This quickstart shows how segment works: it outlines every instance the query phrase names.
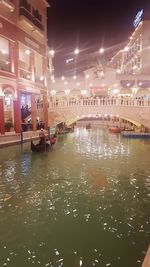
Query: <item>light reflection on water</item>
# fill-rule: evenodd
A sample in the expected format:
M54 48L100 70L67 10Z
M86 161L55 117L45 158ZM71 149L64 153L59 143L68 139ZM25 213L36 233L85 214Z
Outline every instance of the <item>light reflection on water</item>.
M150 170L149 161L150 145L149 141L131 140L122 139L119 135L113 135L104 130L96 130L76 129L75 133L60 137L54 150L48 153L34 154L30 152L29 144L24 145L23 152L19 147L2 148L0 156L0 234L1 241L0 246L0 266L9 266L14 267L29 266L63 266L68 267L83 266L88 267L92 266L135 267L140 266L150 239L150 215L149 211L150 197Z

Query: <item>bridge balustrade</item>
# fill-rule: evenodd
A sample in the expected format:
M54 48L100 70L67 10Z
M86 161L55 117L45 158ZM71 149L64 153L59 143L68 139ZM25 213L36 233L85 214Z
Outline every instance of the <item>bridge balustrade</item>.
M123 106L146 107L150 106L150 99L137 99L131 98L127 99L115 98L111 97L113 98L97 98L93 99L89 98L81 99L65 99L67 100L58 99L54 100L49 103L49 109L65 108L74 107L96 106Z

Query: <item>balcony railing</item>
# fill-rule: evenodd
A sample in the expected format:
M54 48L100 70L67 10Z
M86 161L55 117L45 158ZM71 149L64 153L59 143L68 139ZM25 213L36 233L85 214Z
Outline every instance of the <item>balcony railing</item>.
M44 28L40 21L32 15L33 14L29 12L24 6L20 6L20 16L23 16L27 18L31 23L42 31L44 30Z
M20 78L26 79L27 80L31 80L31 75L29 71L28 70L20 69L19 70L19 74Z
M43 85L44 83L44 79L41 79L41 76L37 75L35 75L35 82Z
M13 1L11 0L0 0L0 4L2 4L9 9L10 9L11 12L14 11L15 6L14 5Z
M150 98L145 99L141 97L137 98L131 98L127 99L126 97L122 99L121 98L109 97L100 98L96 98L90 99L92 98L78 99L59 100L58 99L54 100L49 103L49 109L66 108L71 108L76 107L74 108L84 107L88 107L107 106L123 106L127 107L131 106L138 107L150 107Z

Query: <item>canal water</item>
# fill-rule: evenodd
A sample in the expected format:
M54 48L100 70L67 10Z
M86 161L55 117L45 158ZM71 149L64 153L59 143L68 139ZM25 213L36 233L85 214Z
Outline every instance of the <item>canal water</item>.
M77 128L74 133L59 137L55 148L47 153L32 153L27 142L21 150L20 146L6 148L0 150L0 266L21 267L39 266L66 267L90 267L95 266L102 267L106 266L119 267L140 267L143 260L150 241L150 140L132 140L124 139L119 135L111 134L102 129L89 129Z

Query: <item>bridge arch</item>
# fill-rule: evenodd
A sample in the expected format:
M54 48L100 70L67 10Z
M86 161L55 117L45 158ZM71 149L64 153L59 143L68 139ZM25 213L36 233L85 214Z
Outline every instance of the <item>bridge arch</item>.
M50 107L49 112L49 125L55 125L61 122L65 121L68 125L78 120L84 116L88 117L90 114L93 115L99 115L99 114L103 115L108 114L114 116L119 116L119 117L128 121L138 126L142 125L147 128L150 129L150 119L149 121L150 104L148 107L148 103L144 103L141 107L141 104L134 103L126 105L127 104L118 102L120 103L115 102L115 104L101 103L97 102L94 100L96 102L84 103L79 103L67 104L67 102L63 103L65 105L61 105Z

